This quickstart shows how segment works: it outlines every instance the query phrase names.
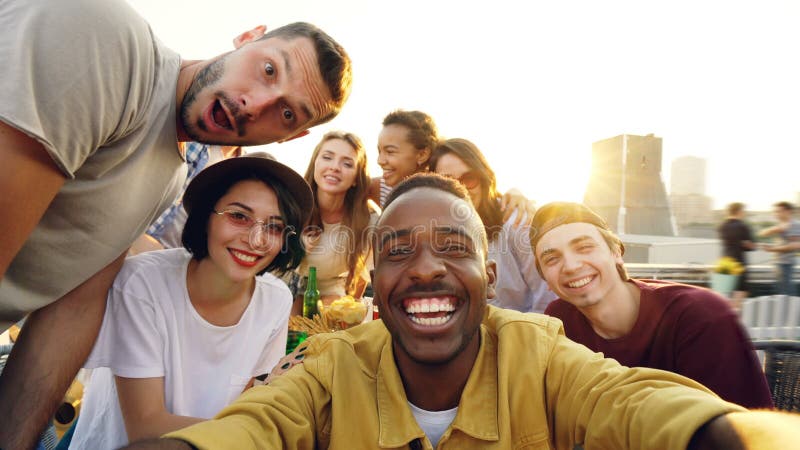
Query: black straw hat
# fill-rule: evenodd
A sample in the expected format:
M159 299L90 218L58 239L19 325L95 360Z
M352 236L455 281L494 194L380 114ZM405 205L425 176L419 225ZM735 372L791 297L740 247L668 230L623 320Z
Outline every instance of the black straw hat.
M274 160L273 156L265 152L254 152L241 156L227 159L212 165L199 172L192 180L184 193L182 202L185 210L189 213L194 205L218 182L239 172L252 172L281 183L299 204L301 212L301 223L304 227L309 220L314 201L311 189L307 182L299 174L289 167Z

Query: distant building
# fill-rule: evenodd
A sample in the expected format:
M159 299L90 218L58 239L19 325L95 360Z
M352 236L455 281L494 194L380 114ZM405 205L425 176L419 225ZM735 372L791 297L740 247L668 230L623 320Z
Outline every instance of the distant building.
M687 195L692 194L701 195L705 195L706 191L706 179L707 163L705 159L693 156L682 156L674 159L671 165L670 195Z
M722 220L716 222L702 223L696 222L678 226L678 236L683 237L698 238L715 239L719 237L718 228ZM718 214L714 214L715 217Z
M706 195L694 194L670 195L670 202L675 220L679 228L692 224L700 224L711 223L713 220L712 199Z
M619 235L625 247L624 259L626 263L653 264L712 264L718 260L722 254L722 242L717 238L665 237L664 236L630 235ZM748 253L748 259L751 265L759 265L772 264L774 256L768 252L759 250Z
M713 219L712 213L712 199L706 195L706 160L695 156L683 156L674 159L671 166L670 195L670 203L678 230L678 234L682 236L688 235L683 231L691 225L712 223Z
M662 139L651 134L646 136L622 135L592 143L592 169L588 186L584 198L584 203L606 219L612 229L618 233L669 236L675 236L664 183L661 177L662 159Z
M619 236L625 247L624 259L626 263L671 264L710 264L719 258L721 251L721 245L719 239L713 239L635 235L626 234Z
M625 246L625 267L632 278L660 279L708 287L709 272L722 253L722 243L717 239L704 239L677 237L630 235L622 235L621 238ZM751 296L774 295L775 280L774 265L768 251L754 251L749 254L748 277ZM800 266L797 266L795 277L800 276Z

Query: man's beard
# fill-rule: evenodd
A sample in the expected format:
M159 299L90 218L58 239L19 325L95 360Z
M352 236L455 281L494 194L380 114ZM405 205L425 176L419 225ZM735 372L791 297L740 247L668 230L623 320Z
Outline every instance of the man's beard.
M200 70L189 87L181 104L180 115L184 131L192 140L214 145L228 145L232 142L214 141L202 137L201 132L207 131L205 123L200 119L194 124L190 119L189 109L196 102L198 94L206 88L215 84L221 79L225 71L224 64L227 55L223 55ZM225 103L236 121L239 122L238 108L223 95L220 95L220 101ZM242 129L241 126L237 128L241 133Z

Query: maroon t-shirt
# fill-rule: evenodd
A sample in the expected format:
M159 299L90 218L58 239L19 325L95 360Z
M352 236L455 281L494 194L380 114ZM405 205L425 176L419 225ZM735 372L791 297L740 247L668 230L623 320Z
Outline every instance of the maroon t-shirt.
M773 404L768 386L761 367L746 332L740 323L738 317L725 300L710 290L682 284L651 280L632 280L641 290L639 317L630 333L622 338L605 339L595 333L586 317L574 306L560 298L551 302L544 313L562 319L566 334L569 338L618 361L621 365L648 367L674 372L700 382L726 400L750 408L771 408Z

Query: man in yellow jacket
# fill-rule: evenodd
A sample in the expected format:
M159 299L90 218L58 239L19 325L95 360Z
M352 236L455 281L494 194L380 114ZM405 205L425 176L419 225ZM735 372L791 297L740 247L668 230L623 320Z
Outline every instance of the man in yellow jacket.
M644 449L743 448L727 417L747 410L722 400L694 381L668 372L642 368L627 368L567 339L557 319L488 307L485 299L494 297L495 263L486 260L487 236L466 192L456 181L430 174L411 177L392 192L375 234L375 268L372 283L382 319L346 331L313 336L301 351L303 362L267 385L252 388L213 419L131 448L220 449L321 448L344 449L400 448L423 449L572 449L579 445L587 449Z

